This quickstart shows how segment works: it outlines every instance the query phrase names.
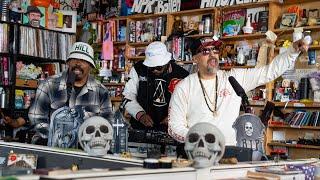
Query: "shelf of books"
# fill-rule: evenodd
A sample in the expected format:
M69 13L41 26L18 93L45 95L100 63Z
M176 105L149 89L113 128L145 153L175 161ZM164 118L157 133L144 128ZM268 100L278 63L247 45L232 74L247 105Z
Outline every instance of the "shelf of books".
M281 146L293 148L309 149L315 149L320 150L320 146L311 145L295 144L289 144L276 142L272 142L267 144L270 146Z
M1 101L0 106L1 110L5 111L10 111L9 104L10 89L12 89L12 77L9 75L12 71L12 67L10 63L12 61L10 56L9 43L9 35L10 35L12 31L10 31L10 23L8 23L0 21L0 92L1 98L0 96Z
M200 34L186 35L186 37L197 38L203 38L207 37L211 37L214 35L211 33L207 33L209 34Z
M309 48L309 50L320 50L320 45L310 45ZM273 50L278 51L279 51L281 47L277 47Z
M280 29L275 29L272 31L278 35L278 36L282 34L292 33L294 30L294 28L282 28ZM320 26L318 25L314 25L316 26L304 26L303 29L306 30L316 31L320 30Z
M320 108L320 102L274 102L273 100L273 102L277 108L278 107L299 108Z
M75 40L75 34L70 34L53 31L40 29L31 27L24 26L20 26L19 49L19 54L24 55L37 57L51 59L58 59L65 60L67 59L68 51L71 47Z
M128 40L130 46L146 46L150 43L154 41L160 41L162 36L166 36L166 23L167 19L165 15L161 15L155 14L157 15L152 15L132 16L128 17L127 28L128 26L128 33L127 42Z
M283 122L285 124L287 124L291 126L302 127L306 126L319 127L320 125L320 111L311 111L299 110L295 110L295 111L288 113L290 114L286 116Z
M7 55L5 54L8 53L8 43L9 29L9 25L6 23L0 23L0 50L1 56L3 55Z
M139 21L149 19L156 19L160 17L165 17L168 15L164 14L136 14L134 15L129 16L128 15L127 20L130 19L132 21Z
M271 128L279 128L294 129L299 129L314 130L320 130L320 126L297 126L293 125L279 124L270 124L269 122L268 127Z
M15 33L10 35L11 42L5 46L12 49L9 53L10 63L9 76L12 87L8 89L8 102L7 106L14 115L13 117L17 116L16 112L20 110L27 111L31 104L32 99L35 95L36 90L40 81L45 79L47 77L60 73L67 58L68 52L74 42L76 37L75 34L67 32L59 32L59 31L36 28L18 24L12 24L9 29L17 33ZM2 68L6 69L6 60L1 60ZM23 114L27 116L27 112Z
M236 35L230 36L225 36L221 37L221 40L240 40L255 39L265 38L267 36L263 33L257 32L259 33L249 34Z

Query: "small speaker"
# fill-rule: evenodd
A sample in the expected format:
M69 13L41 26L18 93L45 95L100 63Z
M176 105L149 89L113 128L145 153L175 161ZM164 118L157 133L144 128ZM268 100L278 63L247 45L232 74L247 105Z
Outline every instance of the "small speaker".
M299 86L299 99L308 99L309 97L309 87L310 87L308 78L301 78L301 80Z

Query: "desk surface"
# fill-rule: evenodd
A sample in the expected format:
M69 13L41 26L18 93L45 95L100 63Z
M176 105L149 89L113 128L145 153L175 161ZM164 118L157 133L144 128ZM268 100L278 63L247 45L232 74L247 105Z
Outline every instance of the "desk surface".
M97 168L93 169L81 170L74 172L70 174L60 174L52 176L42 176L40 177L51 179L87 179L92 178L115 179L129 179L133 177L136 178L141 179L141 178L150 180L165 179L172 179L195 180L203 179L203 177L208 177L217 179L222 178L245 177L246 172L249 170L253 170L257 167L268 166L279 166L287 164L302 164L319 162L319 159L292 160L276 162L272 161L250 162L241 162L234 165L230 165L222 164L203 169L196 169L192 167L181 168L163 169L145 169L141 167L142 160L134 159L127 159L111 155L107 155L103 157L96 157L88 156L86 152L71 151L43 146L33 145L28 144L14 143L0 142L0 147L14 148L22 150L26 149L27 150L34 149L34 150L47 152L59 154L67 154L74 157L86 157L99 160L104 159L109 162L115 162L130 163L138 165L137 167L126 167L119 169L106 168L100 169Z
M146 169L139 167L129 168L125 168L122 170L95 169L91 170L81 170L77 172L70 174L65 175L45 176L41 176L49 179L66 179L73 178L73 179L80 178L99 178L103 177L107 179L110 178L125 179L129 177L140 177L143 179L148 179L151 177L150 179L163 179L164 177L170 179L181 177L185 180L192 179L196 180L203 179L209 179L214 177L214 179L220 179L230 178L245 177L247 170L253 170L257 167L266 166L279 166L287 164L297 164L312 163L317 162L317 159L306 159L308 160L288 161L283 161L276 163L271 161L261 162L245 162L234 165L221 165L213 166L209 168L201 169L197 169L190 167L183 168L161 169Z

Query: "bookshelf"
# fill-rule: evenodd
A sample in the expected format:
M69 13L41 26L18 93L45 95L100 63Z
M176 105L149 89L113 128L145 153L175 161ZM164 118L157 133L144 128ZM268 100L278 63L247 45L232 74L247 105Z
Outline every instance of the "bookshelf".
M65 61L67 59L68 51L75 41L75 34L56 31L52 30L42 29L14 23L9 23L9 31L7 48L10 50L6 53L10 60L9 67L9 81L7 91L8 95L7 99L8 103L5 109L7 114L14 118L21 116L28 119L28 113L29 103L34 96L39 83L40 71L38 67L42 68L43 75L51 76L53 73L58 74L63 70ZM28 72L27 68L31 68L29 74ZM34 72L39 71L39 74Z
M266 37L265 34L261 33L257 32L259 33L250 34L246 34L233 36L227 36L221 37L221 41L222 40L228 41L226 40L233 41L231 40L235 41L244 40L249 40L262 39Z
M11 93L13 88L11 82L11 78L9 75L11 71L12 66L10 66L10 60L12 57L11 52L10 54L11 50L9 47L9 42L10 36L12 33L11 28L10 30L11 24L9 23L0 21L0 78L0 108L5 112L9 112L10 110L11 103L9 100L10 95L11 97Z
M289 103L285 102L272 102L274 103L276 107L281 107L296 108L320 108L320 102L287 102Z
M319 103L315 102L291 102L289 103L275 102L275 107L280 108L283 113L289 113L293 114L292 116L288 115L285 121L271 120L269 122L266 133L266 150L268 154L275 149L281 147L285 147L290 158L296 159L301 158L319 157L320 153L320 144L316 143L318 138L320 134L319 115ZM313 143L307 145L299 143L299 139L306 139L306 140L310 139ZM282 134L279 140L279 134Z
M155 40L162 41L171 34L175 16L192 16L197 15L201 16L205 14L209 14L212 16L211 21L211 32L206 34L195 34L187 36L196 38L213 36L214 32L214 18L215 8L207 8L205 9L199 9L163 14L150 14L146 15L142 14L138 14L124 17L117 17L95 22L103 27L102 29L109 23L114 25L113 29L112 38L114 49L117 51L124 48L126 53L124 54L125 60L125 67L123 71L117 73L113 68L113 74L118 75L123 73L127 76L130 71L130 67L132 67L135 62L140 61L145 59L144 51L147 45L148 45ZM140 28L141 24L148 25L153 24L152 28L154 32L151 39L145 38L146 39L136 37L136 34L132 35L132 33L137 33L131 31L130 27ZM112 102L117 109L117 105L121 97L117 96L120 88L124 88L123 82L118 81L121 83L103 83L111 92ZM188 66L194 63L191 61L186 61L182 59L178 59L177 63L183 66ZM119 54L115 53L114 63L116 63L119 56ZM120 36L125 37L124 39L119 39ZM97 42L101 46L101 42ZM101 35L103 33L98 33ZM124 33L121 35L119 34Z
M270 143L267 145L276 146L283 146L293 148L309 149L313 149L320 150L320 146L306 145L297 144L293 144L277 143Z
M130 27L137 27L132 23L140 22L152 19L163 18L161 37L156 37L156 40L165 40L173 32L175 20L176 17L184 17L199 16L201 20L202 16L211 15L210 25L211 25L209 33L199 33L185 36L195 38L210 37L216 34L221 34L222 30L222 20L225 12L246 9L264 8L268 12L267 23L268 28L277 34L278 38L286 38L286 36L291 36L294 28L279 29L277 26L279 19L287 8L292 5L297 5L306 8L318 7L320 2L316 0L294 0L290 1L286 0L282 4L277 0L270 0L261 2L249 3L238 5L215 8L196 9L170 13L164 14L150 14L148 15L140 14L124 17L117 17L102 21L103 24L107 23L114 20L116 25L115 29L118 33L124 23L126 27L124 35L126 40L121 40L116 36L113 40L113 44L115 48L125 48L125 59L126 64L125 73L128 73L131 68L126 66L131 66L138 61L144 60L145 56L140 54L136 54L136 52L142 52L147 45L154 40L138 41L131 39L130 34L131 33ZM265 39L265 34L260 32L255 32L252 34L241 34L233 36L222 36L221 40L226 44L238 45L240 41L245 41L249 43L259 43ZM285 103L275 102L275 106L278 108L286 108L291 111L297 108L311 110L319 109L319 104L312 102L307 103L305 102L291 102L286 105ZM265 104L266 100L273 101L274 82L271 82L264 86L258 88L266 88L267 98L264 100L253 100L249 102L252 105L260 108ZM315 129L305 127L301 128L285 127L279 127L285 129L289 129L294 134L299 130L316 132L320 129L315 128ZM178 65L192 65L193 62L178 56L176 58ZM234 65L230 66L221 66L221 69L225 70L229 70L232 68L253 68L256 66L247 65L241 66ZM319 32L320 26L308 26L303 29L315 32ZM267 62L271 62L273 58L278 52L280 48L275 48L275 53L270 52L268 58ZM316 66L310 66L297 62L296 66L299 68L313 68ZM309 49L320 50L320 45L314 45ZM114 87L120 86L117 84L112 84L112 83L107 86ZM267 136L266 140L270 143L272 136ZM269 151L272 147L272 144L268 144L266 146ZM268 129L269 131L277 127L270 126ZM114 101L117 98L113 98Z
M288 125L287 123L279 124L269 124L267 129L266 140L267 140L266 147L267 153L269 153L273 150L278 148L285 147L288 151L289 156L294 159L301 158L315 157L319 157L320 153L320 146L297 144L278 142L273 141L274 136L273 135L278 132L283 132L285 135L285 140L297 140L300 138L305 138L318 139L320 132L320 128L317 123L316 126L305 126L304 122L309 122L310 117L307 121L301 121L301 125L297 125L299 121L294 124ZM309 100L309 101L294 100L293 102L274 102L276 108L280 109L283 113L290 113L294 111L300 111L308 113L318 111L320 106L320 102L314 102ZM287 12L288 8L294 6L298 6L299 8L308 10L319 6L320 2L315 0L292 0L290 1L286 1L282 4L274 4L273 9L275 13L274 16L278 18L282 17L282 14ZM308 54L302 54L296 62L295 67L298 74L300 69L304 72L310 72L314 69L319 69L319 66L316 64L320 62L318 57L315 65L312 65L308 64ZM292 34L294 30L293 28L279 28L279 24L275 23L273 25L273 30L277 35L279 39L292 41ZM304 26L302 30L310 30L311 32L312 39L318 40L318 38L320 27L318 24L313 26ZM269 94L269 100L273 100L273 93L276 88L276 82L282 80L279 78L268 84ZM318 45L311 45L309 49L314 51L319 52L320 46ZM274 55L279 54L280 47L275 47Z

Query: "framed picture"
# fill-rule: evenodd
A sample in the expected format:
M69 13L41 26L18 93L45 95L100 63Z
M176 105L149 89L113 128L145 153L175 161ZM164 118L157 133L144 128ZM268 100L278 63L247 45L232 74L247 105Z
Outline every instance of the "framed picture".
M296 22L297 16L297 14L295 13L284 13L282 16L280 27L281 28L294 27Z
M47 23L47 27L48 29L52 29L55 30L58 26L58 14L56 13L48 13Z
M76 24L77 12L75 11L70 11L60 10L58 14L61 14L59 15L58 16L58 21L57 19L58 24L62 24L62 26L61 28L57 28L57 30L64 32L76 33Z
M45 8L43 7L31 6L27 6L27 8L23 16L23 19L22 24L28 25L30 26L44 28L46 23L45 21L46 17L45 18L46 13L45 12Z
M311 18L318 18L319 17L319 13L318 9L309 9L308 13L308 17Z

